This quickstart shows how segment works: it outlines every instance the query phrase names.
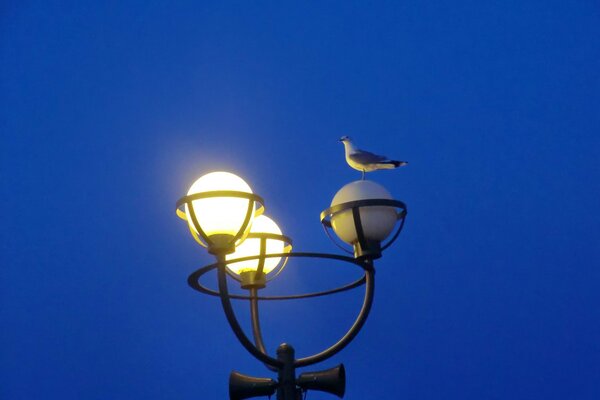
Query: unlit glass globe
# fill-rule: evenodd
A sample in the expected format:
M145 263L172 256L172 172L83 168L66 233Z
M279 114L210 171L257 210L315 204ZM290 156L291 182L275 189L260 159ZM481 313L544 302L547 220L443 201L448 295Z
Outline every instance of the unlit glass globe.
M200 227L208 237L218 234L223 234L235 236L240 230L245 220L249 204L252 200L244 198L224 196L193 200L192 204L193 209ZM241 178L229 172L213 172L203 176L194 182L187 194L190 195L200 193L225 190L252 193L250 186ZM197 233L199 233L194 225L190 216L190 210L186 202L185 210L190 227ZM252 213L247 229L251 226L254 217L254 213Z
M395 207L387 206L364 206L359 208L361 223L366 241L374 241L381 242L385 240L393 230L397 220L397 215ZM366 180L359 180L346 185L339 190L334 197L331 203L331 207L344 203L361 200L374 199L392 199L390 193L382 186L374 182ZM335 214L331 217L331 224L334 231L341 240L349 244L353 245L358 242L358 237L351 208Z
M260 255L260 243L261 239L257 238L249 237L237 247L235 252L226 256L226 260L238 259L243 257L256 256ZM250 233L268 233L282 235L282 232L274 221L265 215L262 215L255 218L251 228ZM237 274L247 271L257 271L260 260L249 260L247 261L238 262L228 264L228 268L232 271ZM266 239L266 255L284 253L284 248L285 244L283 240L270 239ZM266 258L264 263L263 270L265 274L271 272L279 263L281 259L279 256L275 258Z

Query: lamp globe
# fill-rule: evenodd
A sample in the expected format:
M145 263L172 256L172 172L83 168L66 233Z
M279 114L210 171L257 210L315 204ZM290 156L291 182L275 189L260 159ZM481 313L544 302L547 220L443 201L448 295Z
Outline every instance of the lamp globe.
M239 258L257 256L261 255L261 241L266 240L264 255L277 254L281 254L287 251L283 238L282 232L276 223L270 218L264 215L255 218L249 233L245 241L236 247L235 252L227 255L226 260L228 261ZM242 261L228 264L228 268L233 272L239 275L244 272L251 271L257 271L259 267L259 259L254 260ZM264 258L263 273L267 274L277 267L281 260L281 257ZM267 234L264 238L260 238L263 234Z
M238 235L241 229L244 229L244 223L247 216L250 199L241 197L224 195L202 198L191 200L191 205L200 229L212 240L225 241ZM187 196L218 191L231 191L252 194L250 186L241 178L234 174L227 172L218 171L207 174L195 181L187 192ZM185 207L186 218L193 232L199 233L192 217L190 208L186 202ZM236 243L243 241L252 224L254 217L254 212L252 212L244 233Z
M385 240L393 230L397 220L397 214L395 208L390 206L361 206L359 210L361 223L365 239L370 242L381 242ZM359 180L348 184L342 187L336 194L331 203L331 207L342 204L361 200L380 199L392 200L391 194L382 186L372 181L364 180ZM351 245L355 245L358 241L358 236L352 211L352 209L346 209L331 216L331 226L338 237L343 241Z

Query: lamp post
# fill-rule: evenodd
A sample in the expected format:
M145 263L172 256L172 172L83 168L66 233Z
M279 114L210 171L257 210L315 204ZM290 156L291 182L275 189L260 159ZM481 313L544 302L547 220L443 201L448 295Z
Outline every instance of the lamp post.
M345 367L341 364L331 369L315 372L305 372L296 377L296 369L319 363L335 355L351 342L365 323L372 305L374 293L374 260L382 256L382 252L395 241L403 227L407 211L406 204L392 198L388 191L379 184L365 180L353 182L341 188L335 196L330 207L321 213L321 221L328 235L339 247L351 255L302 252L291 252L292 240L283 234L275 222L264 214L264 200L253 192L249 185L239 177L227 172L213 172L202 177L193 184L187 194L177 201L177 215L186 221L193 238L216 258L216 262L199 269L189 276L188 283L192 288L202 293L219 297L228 322L237 338L247 351L277 375L277 379L252 377L233 371L230 376L229 388L230 400L238 400L277 393L277 400L299 400L303 392L310 390L324 391L342 398L345 391ZM259 301L292 300L323 296L352 289L365 285L364 299L360 312L350 329L334 345L316 354L296 359L295 350L291 345L284 343L278 346L275 357L268 354L263 341L259 316ZM361 269L363 274L359 279L339 287L320 292L273 296L259 295L259 291L280 274L290 258L315 258L350 263ZM253 341L248 337L237 320L231 300L249 301ZM199 278L214 269L217 273L217 291L202 285ZM232 294L229 290L228 278L238 281L242 289L247 290L247 295ZM351 246L351 250L336 242L330 230L343 242ZM397 231L387 243L383 243L392 233L395 227Z

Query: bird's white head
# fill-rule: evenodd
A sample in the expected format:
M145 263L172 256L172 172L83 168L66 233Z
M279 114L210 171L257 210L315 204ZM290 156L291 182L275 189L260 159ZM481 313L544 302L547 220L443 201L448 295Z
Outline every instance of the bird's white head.
M339 140L344 146L345 151L347 156L351 153L355 152L356 151L355 147L352 142L350 137L348 136L342 136Z

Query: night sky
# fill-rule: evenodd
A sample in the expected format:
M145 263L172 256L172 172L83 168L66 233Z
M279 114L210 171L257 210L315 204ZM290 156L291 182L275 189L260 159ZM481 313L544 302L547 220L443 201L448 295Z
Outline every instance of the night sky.
M241 175L266 202L267 212L293 240L295 250L340 253L324 234L318 218L339 188L361 176L345 164L339 136L350 135L360 147L410 162L407 167L367 175L408 205L408 218L400 238L377 263L376 299L368 322L354 342L340 354L310 370L345 364L348 378L346 399L600 399L600 5L594 1L458 1L448 2L292 2L4 1L0 7L0 322L0 399L17 399L226 399L229 371L267 377L274 376L244 350L230 330L217 299L201 295L187 286L187 275L214 260L193 241L185 225L175 214L175 202L200 175L220 169ZM362 301L361 288L326 299L264 304L262 312L266 345L273 352L280 342L293 343L300 357L315 353L333 343L350 325ZM360 272L349 264L292 260L268 291L273 294L322 289L356 279ZM241 320L248 317L247 303L235 303ZM307 400L329 399L333 396L310 391Z

